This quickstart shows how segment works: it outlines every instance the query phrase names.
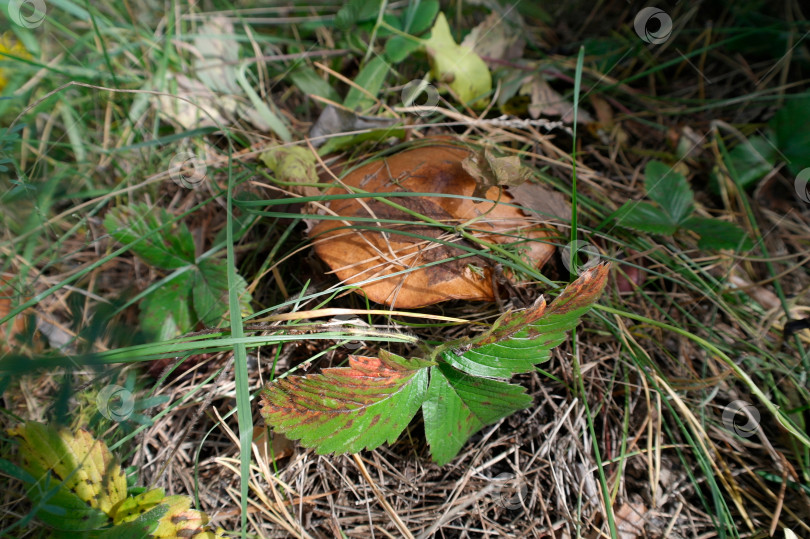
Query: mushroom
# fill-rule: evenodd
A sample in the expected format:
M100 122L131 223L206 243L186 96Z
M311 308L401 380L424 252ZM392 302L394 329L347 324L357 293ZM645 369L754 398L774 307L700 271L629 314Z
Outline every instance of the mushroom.
M345 284L357 284L371 301L398 308L418 308L451 299L494 301L493 265L484 257L470 254L470 250L481 252L484 247L447 228L467 224L466 230L484 242L502 244L521 241L521 256L530 265L539 268L553 255L554 247L547 239L558 234L548 226L530 221L515 204L513 197L500 187L489 187L485 192L488 201L475 202L469 199L476 188L476 180L462 167L462 161L474 154L470 150L443 141L408 150L363 165L348 173L341 181L343 186L330 188L325 194L334 195L354 192L385 193L433 193L457 196L393 196L385 198L408 211L387 204L379 197L329 199L324 205L329 214L340 216L346 220L320 220L309 232L316 252ZM413 212L447 226L442 228L407 212ZM379 222L385 220L404 221L408 224ZM359 221L355 218L366 218L370 221Z

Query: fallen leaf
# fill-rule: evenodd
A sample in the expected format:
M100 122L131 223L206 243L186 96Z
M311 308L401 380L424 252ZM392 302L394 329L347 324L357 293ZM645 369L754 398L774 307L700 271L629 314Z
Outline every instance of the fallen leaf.
M547 220L552 217L556 217L566 224L571 221L572 212L571 207L562 193L539 183L533 182L526 182L521 184L507 187L508 191L518 204L531 211L525 213L530 216L537 216L541 219Z
M485 20L472 29L462 41L461 46L472 49L477 55L491 59L504 59L508 60L522 58L525 41L516 27L509 23L507 19L497 12L493 11Z
M616 528L620 539L635 539L644 536L644 515L646 512L646 508L643 503L624 503L615 513Z
M468 150L445 142L409 150L360 166L341 180L346 186L374 193L436 193L456 195L452 197L409 196L387 197L403 209L393 207L378 198L352 198L331 200L324 205L335 215L346 217L346 221L320 220L309 232L317 253L346 284L356 284L369 279L378 279L361 285L364 293L373 301L402 308L419 307L450 299L494 300L492 266L479 255L471 256L466 249L480 251L482 247L408 214L413 211L445 225L455 226L477 217L471 232L483 241L502 244L520 241L524 260L534 267L541 267L554 252L554 246L544 241L555 233L548 227L528 220L520 209L510 205L514 203L513 197L495 186L486 191L487 202L474 202L469 199L476 187L476 180L463 169L462 162L473 153ZM343 186L328 189L327 195L345 194L349 190ZM380 223L381 220L396 220L402 223ZM352 223L352 218L369 220ZM385 276L405 271L402 275Z
M392 118L388 118L358 115L346 109L328 105L321 113L309 133L309 137L313 146L317 148L336 138L352 137L354 132L370 130L384 130L396 124L399 120ZM338 134L345 134L340 137L329 137Z
M476 186L472 197L484 198L487 191L490 187L501 186L516 186L522 184L531 177L531 171L522 165L518 156L514 155L503 157L495 157L489 148L473 153L462 161L463 170L476 180Z
M532 99L528 109L530 115L533 119L537 119L541 116L560 116L564 122L569 123L573 122L573 104L551 87L542 74L537 74L526 77L518 95L528 95ZM588 124L594 121L591 115L585 110L580 107L577 119L580 124Z
M469 47L457 44L453 38L444 13L440 11L431 30L431 37L424 43L432 69L432 75L437 81L446 82L462 103L469 104L476 100L476 106L482 106L486 104L482 97L490 92L492 88L492 79L489 69L482 59Z
M233 25L229 19L223 16L215 16L208 19L208 21L199 27L197 34L194 38L193 43L197 56L193 64L198 79L208 88L214 91L226 94L234 94L241 93L236 80L236 65L239 59L239 44L235 37Z
M260 453L265 462L271 462L275 459L277 461L292 455L295 446L294 442L279 432L273 431L268 435L268 428L264 426L255 426L254 429L253 443L257 444Z

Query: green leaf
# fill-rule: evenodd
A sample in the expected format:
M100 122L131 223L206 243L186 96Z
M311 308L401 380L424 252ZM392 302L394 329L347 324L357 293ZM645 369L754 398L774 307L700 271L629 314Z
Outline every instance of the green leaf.
M115 207L105 216L104 225L109 234L121 243L126 245L145 237L143 241L130 248L149 265L163 269L176 269L195 263L195 250L193 238L185 224L176 222L158 232L154 232L165 224L173 220L173 216L161 208L154 210L144 203Z
M438 0L416 0L418 1L408 3L408 7L403 14L403 31L415 35L420 34L428 29L439 11L439 4Z
M381 4L381 0L349 0L349 2L344 4L337 13L335 19L335 25L338 29L345 30L349 29L357 23L371 20L376 18Z
M548 360L551 349L559 345L565 338L566 334L578 324L580 318L588 311L604 289L607 277L607 266L601 265L586 272L567 288L548 307L542 296L533 307L514 313L507 313L499 318L490 330L474 338L462 339L439 347L438 352L444 360L458 369L475 376L507 378L514 374L532 371L537 364Z
M140 304L140 319L142 329L152 335L155 340L164 341L180 335L190 330L193 324L191 317L190 302L194 272L187 272L181 274L145 297Z
M660 205L672 218L674 224L679 224L693 212L693 193L687 180L683 175L674 171L669 165L656 161L650 161L645 168L645 185L648 197Z
M797 98L790 98L785 105L771 120L769 124L775 135L775 143L787 161L787 167L794 176L799 174L804 169L810 166L810 128L810 94L805 94Z
M740 187L745 188L761 179L773 169L777 154L776 150L766 138L757 136L749 139L737 146L729 152L732 167L737 176L736 181Z
M227 274L227 264L224 260L212 259L205 259L200 262L194 276L192 295L193 299L194 310L200 320L208 327L217 326L224 321L229 311L229 292ZM247 284L241 276L237 274L236 292L239 297L239 302L243 316L247 316L253 313L250 303L252 297L247 290Z
M454 458L472 434L484 427L531 405L532 400L523 387L504 382L471 376L446 365L441 364L430 369L430 384L426 400L423 405L426 438L430 446L433 460L439 465L444 465Z
M408 360L381 350L380 357L350 356L348 368L330 368L317 375L283 378L272 383L262 391L262 414L270 425L290 438L299 439L304 447L315 447L319 454L334 452L358 452L364 448L373 449L385 442L393 443L421 406L427 390L428 369L433 363L418 359Z
M377 96L381 89L389 70L389 65L382 56L376 56L363 66L354 81L356 85L365 90L372 96ZM352 86L348 92L343 104L352 111L365 110L373 105L376 101L365 93Z
M476 101L475 105L485 105L484 97L492 90L492 78L489 69L484 61L470 48L458 45L453 38L444 13L439 12L431 32L431 37L424 43L430 62L433 76L437 81L446 82L462 102L466 104Z
M335 102L339 102L340 98L337 92L329 83L319 76L315 70L307 66L303 66L294 70L289 73L290 78L295 85L304 93L308 95L316 95L330 100Z
M617 212L617 221L619 225L637 230L639 231L663 235L670 235L674 234L678 227L671 217L662 210L646 202L642 202L628 201Z
M683 224L683 227L695 232L700 236L698 245L701 249L710 250L728 249L741 250L749 250L753 248L753 243L744 230L735 224L715 219L699 217L692 217Z
M384 48L385 54L385 58L392 63L398 63L404 60L412 53L420 48L423 45L418 41L400 36L394 36L387 40Z

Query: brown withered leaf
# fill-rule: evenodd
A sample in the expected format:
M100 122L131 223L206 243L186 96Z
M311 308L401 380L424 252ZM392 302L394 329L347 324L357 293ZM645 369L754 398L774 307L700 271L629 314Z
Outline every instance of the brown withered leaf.
M569 123L573 122L573 104L551 87L542 74L527 76L518 94L530 96L531 100L528 110L531 117L536 120L541 116L560 116L564 122ZM578 112L578 123L585 124L594 122L592 116L585 110L580 108Z
M522 165L518 156L514 155L502 157L497 157L487 148L482 151L475 152L467 157L462 161L462 169L475 179L476 186L472 196L484 198L489 188L499 186L515 186L525 183L531 176L531 171Z
M492 270L487 260L469 251L482 249L481 245L466 242L458 235L412 216L407 212L414 212L444 225L455 226L477 218L470 232L485 242L503 244L519 241L525 261L540 268L554 252L554 246L543 242L555 233L551 228L527 219L519 209L509 205L515 203L513 197L494 186L485 191L486 203L469 200L477 186L476 180L464 169L462 162L473 153L443 140L433 145L412 149L360 166L341 180L348 187L336 187L326 191L327 195L345 194L349 186L373 193L432 193L456 195L452 197L414 196L394 196L386 198L400 207L393 207L379 198L333 199L324 204L330 212L347 220L320 220L309 232L317 253L346 285L376 279L361 285L363 292L373 301L400 308L415 308L450 299L494 300ZM381 223L382 220L395 220L401 223ZM369 220L364 222L352 221L352 217Z
M563 194L551 188L538 183L531 182L527 182L520 185L507 187L508 192L514 197L516 203L531 211L527 212L527 216L535 215L542 219L548 219L555 217L564 222L570 222L571 218L571 207Z

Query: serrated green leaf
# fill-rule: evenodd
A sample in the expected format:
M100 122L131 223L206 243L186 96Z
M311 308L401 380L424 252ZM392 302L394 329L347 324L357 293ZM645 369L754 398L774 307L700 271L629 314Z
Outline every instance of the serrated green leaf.
M650 161L645 168L645 185L648 197L660 205L671 217L674 224L679 224L691 214L693 210L694 196L689 183L683 175L674 171L669 165L656 161Z
M126 245L144 237L144 240L131 247L132 251L150 265L159 268L173 270L194 263L195 251L193 238L185 224L177 223L158 232L150 234L174 218L162 208L153 210L147 205L141 203L113 208L105 217L104 224L108 233L121 243Z
M216 259L205 259L200 262L194 275L192 295L193 299L194 310L199 319L207 326L217 326L224 321L229 311L229 292L227 274L227 265L225 261ZM242 313L245 317L253 313L250 304L251 296L247 290L247 284L241 276L237 274L236 289Z
M810 94L806 94L800 97L789 99L771 120L769 124L775 135L775 143L787 161L787 167L794 176L798 175L802 170L810 166L810 128Z
M115 506L126 497L126 480L119 464L103 442L94 439L90 433L83 429L73 432L34 422L27 422L9 430L9 433L20 440L20 466L37 480L27 492L35 504L43 500L45 508L37 514L42 521L56 528L66 530L88 530L106 523Z
M164 341L180 335L188 331L192 328L191 310L190 306L193 272L187 272L178 276L146 296L140 304L140 318L142 329L153 336L156 341Z
M431 30L431 36L424 44L431 66L432 75L437 81L446 82L462 102L466 104L476 101L475 105L484 105L486 101L482 98L492 90L492 78L489 69L484 61L470 48L457 44L453 38L444 13L440 11Z
M393 443L423 403L428 385L428 367L434 363L418 359L406 359L381 350L380 357L350 356L348 368L330 368L317 375L284 378L268 385L262 392L262 414L269 425L292 439L299 439L304 447L315 447L319 454L335 452L357 452L363 449L373 449L385 442Z
M697 245L702 249L711 250L727 249L744 250L748 250L753 247L753 243L744 230L735 224L715 219L699 217L692 217L683 224L683 227L696 232L700 237Z
M505 382L471 376L443 363L430 369L430 385L423 409L426 437L431 449L432 459L440 466L446 464L455 457L471 435L484 427L531 405L533 399L525 393L525 388Z
M377 96L381 89L389 70L390 66L382 56L375 56L363 66L354 80L355 84L369 93L367 94L352 86L348 92L343 104L352 111L360 110L361 111L371 107L376 101L368 95Z
M732 166L737 176L736 181L740 187L745 188L761 179L772 170L777 154L776 150L770 142L762 137L755 136L738 145L729 152Z
M505 314L494 323L492 329L472 339L463 339L439 348L442 358L454 367L474 376L509 378L514 374L532 371L537 364L548 360L550 351L564 340L567 333L577 325L581 317L586 314L603 290L607 279L607 266L601 265L587 271L568 287L548 306L543 298L531 308L518 312Z
M677 229L677 225L667 213L649 203L631 201L626 203L618 210L618 224L622 226L630 228L643 232L665 235L673 235Z

